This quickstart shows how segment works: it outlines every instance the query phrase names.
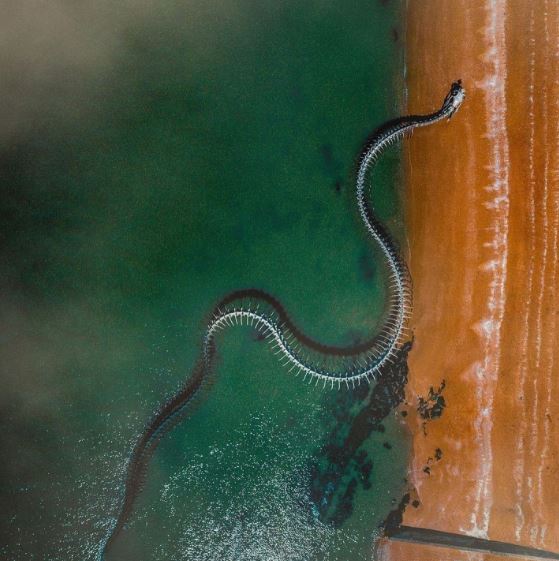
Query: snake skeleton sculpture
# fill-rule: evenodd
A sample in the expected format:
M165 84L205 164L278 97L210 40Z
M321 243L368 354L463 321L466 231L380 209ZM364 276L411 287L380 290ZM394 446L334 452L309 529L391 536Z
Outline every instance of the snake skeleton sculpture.
M430 125L451 117L465 99L465 92L459 80L452 84L440 110L429 114L406 116L390 121L378 129L365 149L359 165L356 183L356 196L359 213L372 240L379 246L389 271L388 280L390 295L383 324L376 335L364 344L347 348L323 346L302 334L290 320L280 303L270 296L255 290L249 290L233 293L216 306L204 336L201 355L185 385L160 409L147 426L132 451L128 465L123 498L118 515L99 549L99 560L104 561L131 515L134 503L142 487L149 460L162 437L186 415L189 403L198 392L211 369L214 355L216 334L227 327L237 325L251 325L265 337L274 352L290 372L316 384L320 383L334 387L350 386L375 379L382 368L392 361L406 334L406 325L412 306L411 283L407 267L387 232L376 220L366 196L366 175L385 149L416 128Z

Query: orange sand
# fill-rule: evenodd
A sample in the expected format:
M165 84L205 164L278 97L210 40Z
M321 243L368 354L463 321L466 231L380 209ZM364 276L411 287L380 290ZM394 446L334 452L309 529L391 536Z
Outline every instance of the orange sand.
M409 478L416 489L420 507L408 507L403 520L406 525L458 532L559 551L559 284L557 280L559 260L559 2L548 0L430 0L409 2L407 40L409 112L424 112L436 108L453 80L461 77L469 97L450 123L418 131L407 144L405 164L407 175L407 214L415 304L413 322L415 344L410 357L410 380L407 392L410 409L415 410L418 395L426 396L431 385L437 388L444 377L446 407L441 418L427 423L425 436L419 414L407 416L413 436L413 457ZM383 559L427 561L484 557L436 548L385 541L378 552ZM443 451L441 461L428 461L438 447ZM422 470L429 464L430 476Z

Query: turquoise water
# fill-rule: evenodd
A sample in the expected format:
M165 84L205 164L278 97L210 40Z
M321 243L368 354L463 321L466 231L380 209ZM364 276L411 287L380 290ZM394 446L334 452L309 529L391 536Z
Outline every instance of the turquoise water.
M5 206L3 267L6 289L2 351L6 372L3 443L5 463L1 492L7 523L2 554L11 559L91 559L117 511L129 451L155 409L180 386L195 361L208 312L223 295L236 288L257 287L277 296L303 331L326 344L345 344L364 339L377 325L384 306L383 270L360 225L353 200L353 174L360 147L374 127L398 114L402 87L401 6L395 2L243 3L182 8L172 3L147 22L122 28L111 71L87 95L70 97L4 151ZM348 394L309 386L288 374L248 328L236 328L220 337L217 367L210 390L193 414L163 440L150 466L146 487L114 559L367 560L379 525L403 494L408 449L405 433L395 413L378 405L397 399L398 377L381 387ZM390 151L375 171L375 210L400 240L399 152Z

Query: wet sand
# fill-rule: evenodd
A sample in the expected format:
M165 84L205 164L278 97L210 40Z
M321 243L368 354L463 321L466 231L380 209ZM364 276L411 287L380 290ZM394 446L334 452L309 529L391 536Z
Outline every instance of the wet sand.
M431 0L409 3L407 24L408 112L435 110L452 80L462 78L469 98L451 122L417 132L408 142L405 151L407 218L415 302L412 325L416 341L410 355L410 379L407 391L409 428L413 436L413 454L409 478L417 493L404 515L404 524L482 537L559 551L559 287L557 280L559 253L559 3L550 1ZM424 546L385 541L378 550L381 559L441 559L482 558L485 554L456 552ZM436 391L444 380L442 416L426 422L418 412L419 396L427 397L431 385Z

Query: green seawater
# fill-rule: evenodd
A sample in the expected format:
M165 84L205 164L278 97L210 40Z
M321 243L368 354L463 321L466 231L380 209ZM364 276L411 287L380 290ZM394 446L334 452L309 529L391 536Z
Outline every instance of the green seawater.
M279 298L301 330L322 343L341 345L363 340L380 324L385 298L383 261L370 245L355 209L353 181L359 151L372 129L400 113L403 87L402 6L397 2L241 2L232 3L164 3L148 20L126 19L111 50L110 72L92 71L91 86L59 98L16 139L7 139L2 149L2 281L4 288L1 349L3 361L1 502L4 528L0 557L13 560L92 560L118 510L129 452L155 410L180 387L195 363L208 313L225 294L239 288L260 288ZM292 376L248 327L237 327L219 337L215 375L190 416L163 439L149 467L145 489L112 558L123 560L355 561L369 559L378 527L405 494L408 442L398 414L389 406L394 387L354 391L322 389ZM375 169L373 200L377 215L402 244L399 151L391 149ZM346 458L347 438L359 446ZM107 27L113 14L106 8Z

